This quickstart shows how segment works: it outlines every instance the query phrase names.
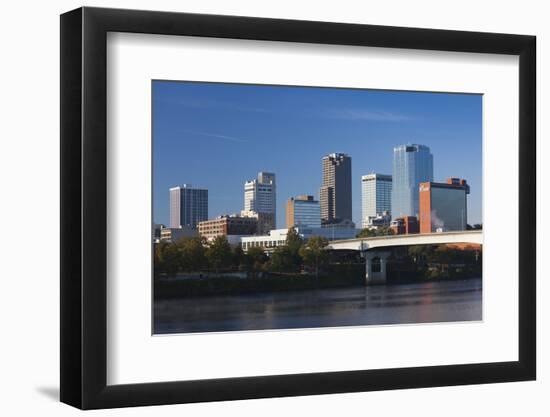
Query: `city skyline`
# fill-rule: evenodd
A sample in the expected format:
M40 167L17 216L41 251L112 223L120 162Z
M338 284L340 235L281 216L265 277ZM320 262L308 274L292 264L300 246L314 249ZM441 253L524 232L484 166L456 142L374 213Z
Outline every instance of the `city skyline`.
M443 181L448 177L466 178L473 189L468 202L469 223L481 223L481 96L470 95L317 88L284 87L202 83L164 82L154 81L153 86L154 222L168 224L168 189L186 183L209 190L209 219L224 214L239 213L243 208L243 184L262 171L273 172L277 177L277 229L285 226L285 202L291 197L303 194L313 195L317 200L322 182L322 156L333 153L347 153L352 159L352 220L361 227L361 177L373 172L392 173L393 147L404 144L419 143L429 146L434 156L434 181Z

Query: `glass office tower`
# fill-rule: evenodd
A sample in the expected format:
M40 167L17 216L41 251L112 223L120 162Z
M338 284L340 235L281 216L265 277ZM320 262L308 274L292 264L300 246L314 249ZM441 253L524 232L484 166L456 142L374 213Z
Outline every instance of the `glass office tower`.
M305 195L299 195L299 196L291 198L287 201L286 214L286 224L287 228L296 227L321 228L321 211L319 201L316 201L313 196Z
M193 188L190 184L185 184L181 187L176 187L170 188L170 228L177 228L186 227L196 228L199 222L203 221L208 219L208 190Z
M391 206L392 218L397 218L405 216L418 216L419 210L419 184L422 182L429 182L433 181L433 157L428 146L414 144L408 145L401 145L394 148L392 184L392 201Z

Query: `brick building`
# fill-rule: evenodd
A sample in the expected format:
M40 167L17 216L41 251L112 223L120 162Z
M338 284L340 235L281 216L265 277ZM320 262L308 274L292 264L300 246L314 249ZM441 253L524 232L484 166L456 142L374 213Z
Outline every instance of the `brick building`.
M390 227L396 235L403 234L415 234L419 233L419 225L418 220L416 216L406 216L400 217L395 219L391 221Z
M258 224L258 219L251 217L243 217L235 215L223 215L225 216L220 216L214 219L199 222L198 227L200 235L210 240L218 236L239 235L253 235L256 233Z
M467 195L471 190L465 179L455 178L448 178L445 183L429 182L420 183L419 188L419 211L420 233L431 233L466 230L467 226Z

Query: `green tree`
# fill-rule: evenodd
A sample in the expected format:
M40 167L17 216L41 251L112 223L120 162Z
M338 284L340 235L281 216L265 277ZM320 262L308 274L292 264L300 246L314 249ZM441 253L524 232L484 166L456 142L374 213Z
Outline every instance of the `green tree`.
M181 238L177 243L177 245L181 253L181 267L183 271L195 272L203 270L207 265L205 239L201 237Z
M284 248L280 254L285 258L280 260L279 265L283 267L285 271L290 272L294 271L298 271L301 267L302 261L300 254L300 250L304 244L304 240L299 235L294 227L288 228L285 244L288 250L285 249Z
M294 227L290 227L287 232L286 241L285 243L288 247L292 253L298 253L299 250L303 244L303 240L297 232Z
M456 263L460 263L467 262L468 255L468 251L464 251L449 247L446 245L439 245L435 250L432 257L432 261L448 265Z
M417 264L422 264L427 262L432 259L435 248L433 245L416 245L412 246L409 246L407 250L409 257Z
M171 243L162 242L157 244L155 250L154 264L154 268L155 274L165 273L170 276L175 275L178 271L180 267L181 259L181 254L176 245Z
M319 272L323 265L327 264L328 258L328 254L325 248L328 244L328 240L322 237L317 236L313 236L300 248L300 254L302 258L305 265L309 266L314 268L317 279L319 276Z
M392 235L394 234L394 230L389 227L385 226L383 227L379 227L375 229L370 229L366 228L361 230L357 236L357 238L365 238L381 236L385 236Z
M300 261L299 254L292 253L292 251L288 245L284 245L282 246L278 246L270 256L270 269L277 272L293 272L298 270L300 262L297 262L297 254Z
M376 230L376 235L379 236L386 236L393 235L395 234L394 230L391 227L387 226L383 226L385 227L380 227L377 229Z
M245 263L247 271L254 272L261 271L264 265L267 260L267 257L262 247L253 247L248 249L245 259Z
M240 270L245 267L245 260L246 256L241 246L242 245L238 245L233 249L232 258L232 264Z
M159 275L160 273L164 272L164 267L163 263L162 254L164 242L159 242L161 243L156 243L154 247L154 261L153 259L154 272L155 276Z
M359 238L363 238L374 237L375 235L375 230L373 229L364 228L358 233L356 237Z
M206 250L206 257L208 261L210 268L214 269L217 273L221 269L229 267L231 265L232 257L232 252L231 247L227 240L226 236L217 236L210 244Z

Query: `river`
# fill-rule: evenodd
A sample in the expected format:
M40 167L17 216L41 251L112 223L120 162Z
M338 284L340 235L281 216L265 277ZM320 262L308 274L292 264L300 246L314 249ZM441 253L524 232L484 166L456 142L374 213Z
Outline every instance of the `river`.
M154 307L154 334L281 329L368 325L469 321L482 320L482 279L470 279L468 280L360 287L266 293L258 294L198 297L156 301Z

